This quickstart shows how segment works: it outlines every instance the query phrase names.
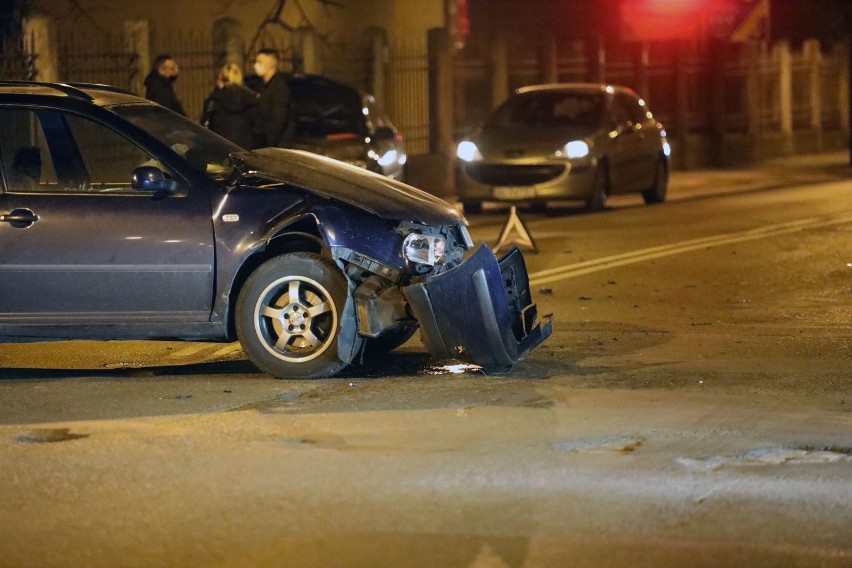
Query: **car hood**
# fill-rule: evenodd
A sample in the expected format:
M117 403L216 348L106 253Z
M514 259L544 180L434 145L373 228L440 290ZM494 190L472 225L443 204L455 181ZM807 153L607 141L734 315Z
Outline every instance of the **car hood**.
M564 128L520 126L510 127L483 127L472 139L477 146L485 160L498 160L519 158L546 157L552 155L570 141L587 139L595 135L595 130L588 128Z
M460 213L444 201L416 188L339 161L302 151L276 148L265 148L251 152L239 152L232 155L237 172L243 177L253 175L294 186L312 194L340 201L362 209L385 219L413 221L428 225L456 224L464 221Z

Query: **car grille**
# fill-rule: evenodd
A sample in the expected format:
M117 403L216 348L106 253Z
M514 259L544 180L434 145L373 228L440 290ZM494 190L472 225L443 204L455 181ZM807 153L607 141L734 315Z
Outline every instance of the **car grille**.
M539 184L548 182L563 174L566 166L557 164L521 165L489 164L469 164L466 171L471 178L479 183L495 186L522 186Z

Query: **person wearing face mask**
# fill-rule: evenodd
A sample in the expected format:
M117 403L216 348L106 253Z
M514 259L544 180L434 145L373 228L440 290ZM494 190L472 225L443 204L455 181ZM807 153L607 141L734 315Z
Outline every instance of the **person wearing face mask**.
M227 63L220 71L216 85L205 101L201 123L212 131L246 149L258 148L258 141L264 137L263 128L259 107L259 95L244 85L243 73L239 66L233 63Z
M174 58L166 54L157 56L151 70L144 82L146 87L146 98L186 117L183 106L175 93L173 85L179 74L179 69Z
M263 49L258 52L254 65L255 72L262 83L258 82L257 88L260 95L260 108L264 126L264 145L268 147L286 147L292 139L295 132L295 125L290 116L290 94L285 75L278 70L279 58L277 51L272 49Z

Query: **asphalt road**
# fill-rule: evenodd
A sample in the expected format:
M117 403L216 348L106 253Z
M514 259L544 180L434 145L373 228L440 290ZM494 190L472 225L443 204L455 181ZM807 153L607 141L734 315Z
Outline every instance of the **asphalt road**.
M0 346L0 566L408 566L495 567L579 566L852 566L852 182L847 168L839 166L802 172L777 167L738 174L684 174L675 180L669 204L645 208L633 197L612 199L610 211L586 215L568 207L523 215L542 253L527 256L539 312L553 314L555 335L524 362L505 376L484 376L475 369L429 359L416 338L388 357L319 381L275 381L253 369L236 345L159 342L74 342ZM506 215L498 210L472 219L474 239L494 243Z

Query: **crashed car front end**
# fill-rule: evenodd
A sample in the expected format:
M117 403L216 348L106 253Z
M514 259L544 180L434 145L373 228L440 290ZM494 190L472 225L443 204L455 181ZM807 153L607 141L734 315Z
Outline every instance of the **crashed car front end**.
M434 357L467 360L495 373L510 368L552 333L551 321L540 323L530 292L528 277L522 253L515 249L499 260L485 245L475 251L465 218L449 204L429 194L390 179L303 152L271 149L234 156L239 174L231 184L235 189L242 184L277 192L291 200L291 205L277 215L272 208L261 216L270 220L258 232L269 236L260 241L266 246L274 239L303 239L315 221L316 235L346 278L349 290L341 313L337 349L338 359L346 364L401 346L419 327L426 348ZM254 204L255 208L271 200L263 199Z
M548 321L543 325L538 322L536 305L532 303L526 267L521 252L515 248L498 261L489 248L483 244L472 256L455 268L419 283L410 285L403 290L412 312L419 322L424 343L431 354L439 358L455 358L472 361L489 371L506 370L523 359L527 353L552 334L552 322Z
M480 366L488 372L503 372L522 360L527 353L552 334L552 322L541 323L531 296L523 254L516 248L498 260L487 246L482 245L465 259L465 254L474 247L465 225L426 226L411 222L401 222L396 230L400 243L401 268L395 268L351 249L338 249L336 256L347 268L347 275L355 284L353 294L358 333L362 338L377 339L419 327L425 347L435 358L465 360Z

